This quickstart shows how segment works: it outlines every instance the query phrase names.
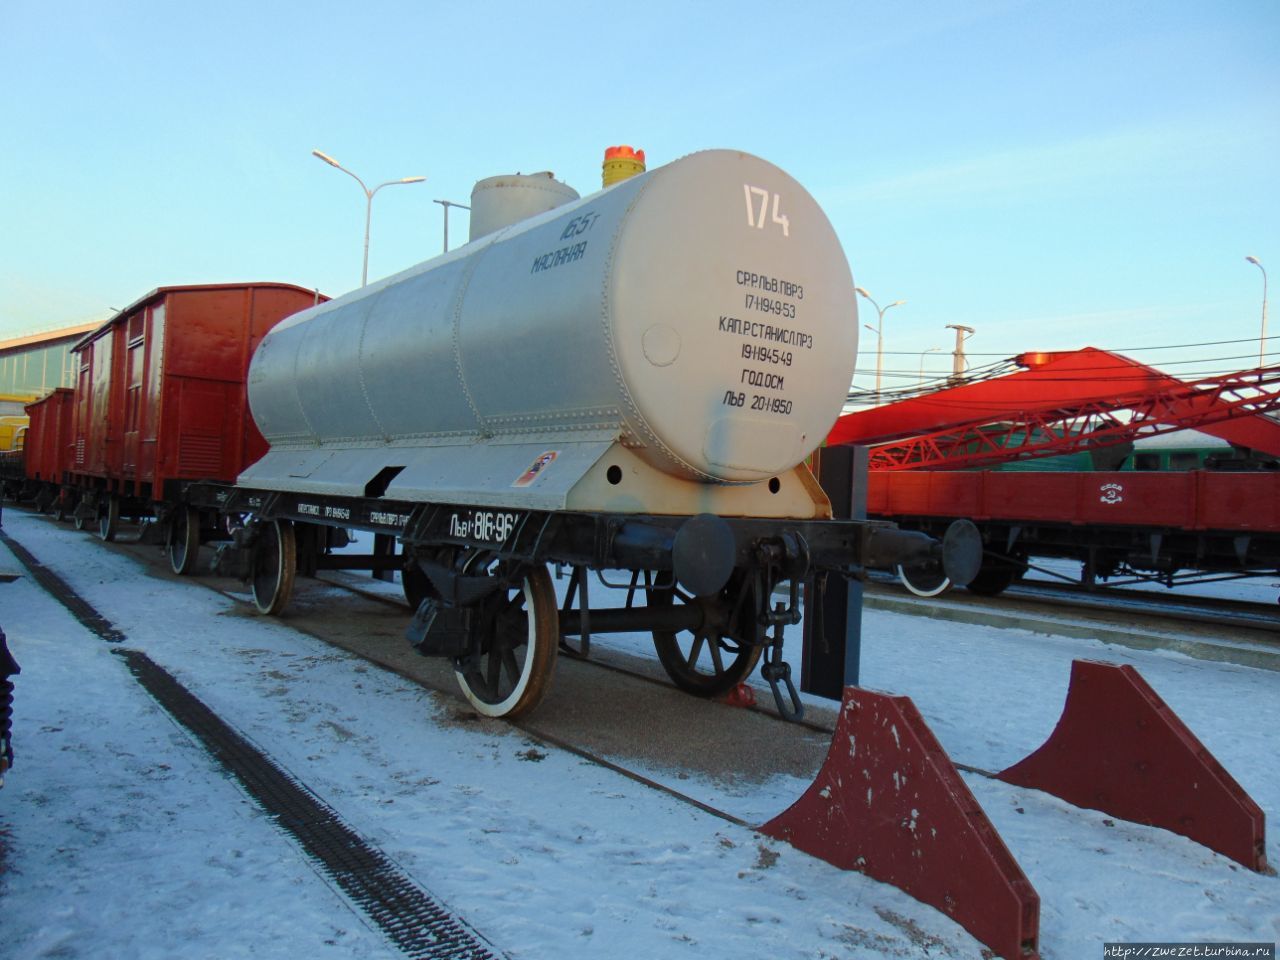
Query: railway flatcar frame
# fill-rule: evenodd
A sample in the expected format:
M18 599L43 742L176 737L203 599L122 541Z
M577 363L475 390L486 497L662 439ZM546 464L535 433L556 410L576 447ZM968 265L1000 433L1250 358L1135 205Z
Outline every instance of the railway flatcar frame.
M985 548L983 566L967 588L982 595L997 595L1013 583L1036 557L1078 560L1082 564L1080 583L1090 589L1105 579L1112 587L1140 582L1180 585L1280 573L1280 474L1274 471L1098 472L969 472L931 471L915 474L871 475L869 513L907 529L936 534L959 517L970 518L980 529ZM936 565L900 566L899 577L910 592L926 597L941 594L950 584Z

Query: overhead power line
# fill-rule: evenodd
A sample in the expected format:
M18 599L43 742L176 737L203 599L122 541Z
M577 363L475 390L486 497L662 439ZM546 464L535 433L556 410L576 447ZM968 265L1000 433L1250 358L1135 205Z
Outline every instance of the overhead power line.
M1163 362L1159 368L1174 366L1201 365L1205 364L1231 362L1242 360L1256 361L1256 354L1251 354L1216 357L1196 358ZM881 371L883 375L908 376L919 379L919 370L899 369L888 369ZM1097 368L1089 366L1078 366L1074 367L1063 367L1057 373L1068 373L1074 370L1088 371ZM855 375L869 375L873 372L862 368L855 368ZM1126 374L1125 378L1138 375L1136 370L1131 374Z
M1111 353L1128 353L1150 351L1184 349L1245 343L1256 344L1262 339L1269 341L1280 339L1280 334L1268 336L1264 338L1254 337L1230 340L1208 341L1195 343L1148 346L1097 348ZM978 352L965 350L967 356L1007 357L1009 352ZM900 351L884 350L883 355L919 356L920 351ZM1064 351L1041 351L1050 353L1055 352L1072 352L1064 349Z

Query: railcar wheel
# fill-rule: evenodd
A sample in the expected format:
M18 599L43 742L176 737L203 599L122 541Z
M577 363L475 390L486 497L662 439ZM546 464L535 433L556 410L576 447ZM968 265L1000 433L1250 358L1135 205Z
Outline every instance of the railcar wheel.
M54 503L54 517L56 521L62 522L68 519L74 509L75 503L65 491L60 490Z
M714 597L694 597L677 586L671 589L655 589L648 591L648 600L651 606L669 606L679 599L681 603L700 605L704 615L703 623L697 630L676 632L654 631L653 637L659 660L673 682L678 688L695 695L709 698L727 693L750 676L761 656L764 646L745 642L730 635L734 592L731 585Z
M1001 559L985 556L979 572L967 586L968 590L980 596L995 596L1003 592L1025 571L1026 563L1024 559Z
M484 624L478 650L456 663L456 677L466 698L483 716L513 719L535 708L549 689L559 644L559 614L551 577L545 567L535 567L525 575L519 585L498 590L485 604L486 609L478 611Z
M252 592L257 610L266 615L278 615L287 606L292 594L296 575L297 557L296 537L293 525L289 520L276 520L262 524L254 551L251 580Z
M110 495L99 509L98 528L98 536L102 541L110 542L115 539L119 523L119 498Z
M896 572L899 580L908 591L918 597L929 598L938 596L950 589L952 583L940 566L909 566L897 565Z
M197 565L200 543L200 514L194 507L179 507L172 515L168 536L167 551L172 570L176 574L182 576L191 574Z

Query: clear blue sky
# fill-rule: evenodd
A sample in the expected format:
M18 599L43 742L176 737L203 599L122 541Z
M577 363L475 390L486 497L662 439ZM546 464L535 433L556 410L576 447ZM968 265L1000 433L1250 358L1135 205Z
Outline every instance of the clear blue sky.
M584 194L597 190L603 147L625 142L646 149L651 166L709 146L743 149L772 160L809 188L835 223L857 281L882 302L907 300L885 316L886 367L914 381L923 349L953 346L948 322L976 327L969 350L992 356L1087 345L1121 348L1259 337L1263 275L1243 257L1256 255L1280 286L1280 5L1272 0L1016 2L676 3L241 2L187 3L8 0L0 33L4 149L0 153L0 338L103 317L160 284L279 279L338 294L358 285L365 200L352 180L309 155L319 147L372 183L422 173L427 183L386 188L375 198L370 277L385 276L441 251L441 198L467 203L473 181L493 174L550 169ZM1252 352L1242 345L1133 355L1180 372L1248 363L1206 360ZM869 386L874 372L874 336L864 332L857 383ZM453 212L450 240L465 237L466 213ZM926 371L948 369L948 356L928 355Z

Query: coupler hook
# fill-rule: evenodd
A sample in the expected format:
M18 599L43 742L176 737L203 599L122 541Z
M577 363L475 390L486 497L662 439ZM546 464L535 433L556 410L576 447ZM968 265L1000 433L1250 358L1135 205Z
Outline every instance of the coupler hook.
M761 676L769 683L779 715L784 721L797 722L804 718L804 708L792 681L790 664L782 659L783 636L784 626L782 622L776 620L773 634L770 638L764 654L764 662L761 667ZM784 605L779 603L775 612L779 615L783 614ZM781 688L785 684L785 695Z

